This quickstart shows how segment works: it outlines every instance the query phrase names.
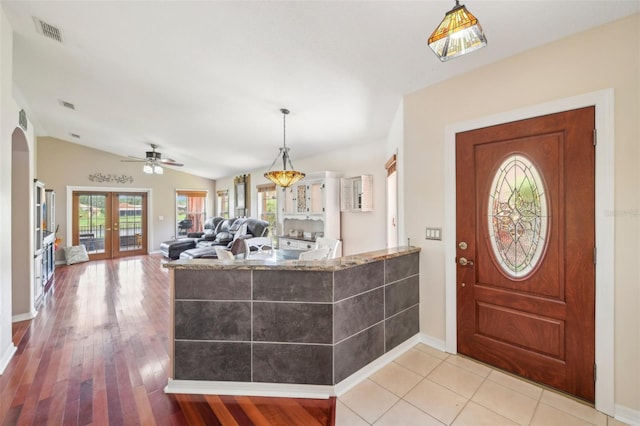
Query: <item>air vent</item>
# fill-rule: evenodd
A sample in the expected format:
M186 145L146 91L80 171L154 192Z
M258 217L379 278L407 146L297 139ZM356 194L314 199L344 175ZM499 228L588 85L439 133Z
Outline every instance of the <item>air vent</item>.
M69 102L63 100L59 100L60 105L66 108L73 110L75 110L75 105Z
M61 32L58 28L39 19L34 17L34 21L35 23L37 32L42 35L48 38L52 39L61 43L63 42Z

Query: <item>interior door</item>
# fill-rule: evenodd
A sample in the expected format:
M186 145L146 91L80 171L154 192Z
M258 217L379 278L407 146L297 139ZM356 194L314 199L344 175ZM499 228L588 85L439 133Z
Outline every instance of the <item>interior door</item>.
M595 126L595 109L591 107L461 133L456 136L457 216L457 333L459 352L522 376L567 392L589 401L594 401L595 323L595 155L593 134Z
M125 193L82 191L73 191L73 245L84 244L91 260L104 259L143 254L147 254L147 204L146 193Z

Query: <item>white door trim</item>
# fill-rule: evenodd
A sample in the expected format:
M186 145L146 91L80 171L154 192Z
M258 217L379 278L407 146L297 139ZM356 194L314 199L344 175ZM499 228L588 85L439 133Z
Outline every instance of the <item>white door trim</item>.
M615 284L614 265L614 141L614 89L607 89L480 118L447 126L445 130L445 218L444 236L452 236L445 239L446 331L445 343L447 352L457 353L456 294L456 265L454 261L456 253L456 206L455 141L456 133L559 112L596 105L595 117L598 139L596 150L595 231L597 252L596 289L595 359L598 367L595 389L595 408L611 416L615 416L614 383L614 289Z

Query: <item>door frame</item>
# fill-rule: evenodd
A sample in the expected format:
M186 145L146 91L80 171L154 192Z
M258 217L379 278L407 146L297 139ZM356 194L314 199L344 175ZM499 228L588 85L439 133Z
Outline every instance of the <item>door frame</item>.
M450 125L445 128L445 212L444 235L450 235L445 240L445 334L445 350L450 353L457 353L456 288L456 265L454 261L456 254L456 159L455 155L456 133L590 106L595 106L595 123L598 130L596 152L595 177L595 233L597 252L597 258L595 299L596 322L595 327L595 359L597 367L597 380L595 384L595 409L611 416L615 416L614 383L614 302L615 286L614 263L614 216L611 212L614 204L614 89L608 89L557 100Z
M150 253L150 247L153 247L154 239L152 233L153 214L152 191L150 188L132 188L92 186L66 186L66 242L72 241L72 237L73 227L71 226L73 219L73 191L105 192L128 193L146 193L147 199L147 253Z

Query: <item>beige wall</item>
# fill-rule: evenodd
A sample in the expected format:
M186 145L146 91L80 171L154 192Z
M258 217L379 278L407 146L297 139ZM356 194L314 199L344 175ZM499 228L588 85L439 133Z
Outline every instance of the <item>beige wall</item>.
M444 226L445 199L444 140L446 126L521 108L609 88L615 89L615 206L610 207L615 217L615 404L636 411L640 411L640 315L640 192L637 187L640 180L639 106L640 14L524 53L484 67L476 71L405 96L405 159L406 184L405 198L406 234L423 248L421 265L421 330L435 339L445 340L445 315L444 242L426 241L422 238L425 226Z
M121 162L123 157L53 138L43 137L37 139L37 178L45 184L47 189L53 189L56 193L56 221L59 226L58 236L63 238L62 247L69 245L67 217L67 186L78 187L113 188L125 190L140 189L150 189L149 215L151 228L149 237L150 251L158 251L161 242L172 238L175 234L176 211L175 206L175 189L192 189L205 190L209 192L207 212L212 214L215 197L215 181L187 174L170 167L164 167L164 175L150 175L142 172L143 163ZM120 184L115 182L96 183L89 180L89 175L96 173L118 175L125 174L133 177L133 183ZM63 251L59 250L57 260L64 259Z

